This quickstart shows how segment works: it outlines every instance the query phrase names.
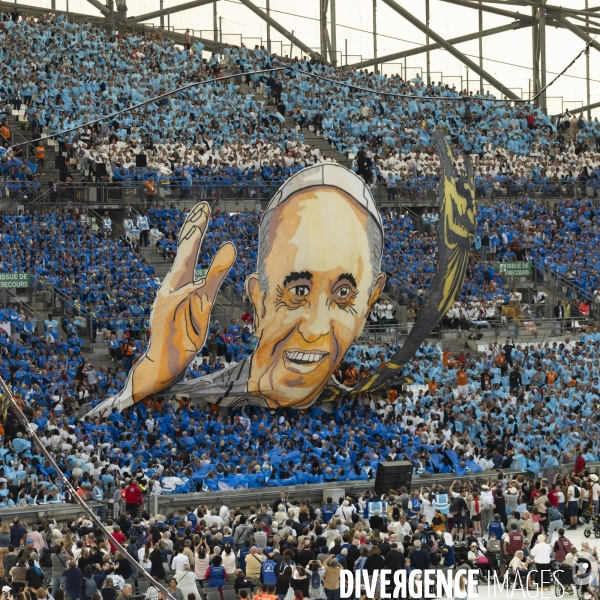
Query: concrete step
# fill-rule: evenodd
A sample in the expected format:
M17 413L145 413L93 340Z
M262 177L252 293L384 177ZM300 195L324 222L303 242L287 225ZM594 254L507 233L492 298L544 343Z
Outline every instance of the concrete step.
M101 343L95 343L86 348L86 351L82 353L90 364L98 371L100 367L105 366L114 368L115 364L111 359L108 353L108 346L106 342Z

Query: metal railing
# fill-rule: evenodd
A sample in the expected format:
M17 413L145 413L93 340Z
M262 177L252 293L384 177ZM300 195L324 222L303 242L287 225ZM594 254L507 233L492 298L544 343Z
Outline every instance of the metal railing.
M574 300L579 298L584 299L590 302L590 306L594 308L595 303L593 294L585 290L579 286L573 281L556 272L544 266L534 262L534 268L535 280L540 283L543 283L544 287L552 291L556 296L563 297L567 297Z
M281 486L266 486L255 489L240 488L213 492L196 492L184 494L173 494L145 497L144 507L152 515L168 515L175 510L183 509L187 506L205 505L212 509L226 502L229 507L238 507L243 510L278 497L280 492L285 492L288 498L301 501L323 502L329 495L336 501L348 494L361 494L366 490L373 490L374 478L368 480L346 481L334 481L317 484ZM60 524L71 518L85 516L85 512L79 504L53 503L19 506L18 510L21 521L33 520L40 516L47 518L55 518ZM498 479L498 472L494 470L471 472L463 476L458 476L454 473L444 474L435 474L435 484L449 486L454 480L465 481L476 479L481 485ZM551 479L556 475L566 476L574 472L574 462L542 470L542 476ZM87 504L96 512L102 506L104 515L112 516L112 503L106 500L101 503L89 500ZM431 485L432 478L413 474L411 489L417 490L422 486ZM600 462L591 462L586 464L586 473L600 475ZM0 508L0 517L4 520L14 517L16 507ZM511 479L525 472L515 469L504 469L504 474Z
M456 319L453 324L444 318L427 337L428 341L469 340L485 344L490 341L508 337L523 342L531 341L542 342L549 340L554 340L564 334L575 334L584 332L587 328L595 323L594 319L574 316L568 319L543 318L532 315L526 317L510 318L499 316L488 319L482 319L479 325L473 321ZM379 344L403 344L413 327L414 323L400 323L393 320L385 323L367 323L359 342L364 343L371 340ZM488 323L484 327L483 322Z
M270 200L280 187L282 182L273 183L256 181L229 183L194 180L187 182L161 182L155 186L155 194L148 194L146 189L141 183L132 181L114 182L80 182L74 183L56 182L56 197L35 187L35 182L26 180L21 182L0 182L1 197L8 198L1 204L4 211L15 207L24 196L33 196L36 203L41 204L49 203L68 206L81 205L93 205L132 206L157 201L177 204L205 200L212 204L218 204L223 202L236 203L241 211L254 209L256 204ZM476 200L518 199L522 198L597 197L599 187L588 182L573 182L538 184L529 183L525 185L507 182L497 186L484 187L480 186L476 188ZM378 205L408 210L412 207L429 206L434 207L439 205L439 182L414 183L409 180L400 182L397 188L389 189L384 181L379 181L372 191ZM409 211L415 222L415 229L420 232L426 229L415 211Z

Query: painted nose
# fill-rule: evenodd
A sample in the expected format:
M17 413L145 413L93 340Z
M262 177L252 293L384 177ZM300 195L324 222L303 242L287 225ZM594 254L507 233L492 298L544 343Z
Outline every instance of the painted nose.
M299 331L306 342L313 343L323 336L328 335L330 330L330 321L331 317L327 294L323 293L319 296L318 301L311 304L310 308L305 309L305 315L299 327Z

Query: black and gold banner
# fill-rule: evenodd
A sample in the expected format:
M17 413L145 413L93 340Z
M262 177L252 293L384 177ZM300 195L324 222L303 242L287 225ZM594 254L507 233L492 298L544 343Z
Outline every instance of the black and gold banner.
M359 383L353 388L353 392L383 392L389 388L393 378L395 387L399 383L397 377L403 365L411 359L426 338L456 301L459 296L463 286L467 268L469 255L476 228L475 186L471 164L467 162L467 179L460 178L454 167L452 153L445 137L441 132L435 132L433 138L440 158L442 178L439 188L440 214L438 229L438 247L437 268L431 283L426 303L420 312L412 329L405 343L394 355L389 363L377 374ZM402 383L413 383L406 379Z

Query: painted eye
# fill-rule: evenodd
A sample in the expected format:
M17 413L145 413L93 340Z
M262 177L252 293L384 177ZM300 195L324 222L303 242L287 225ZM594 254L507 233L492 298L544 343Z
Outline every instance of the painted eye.
M349 297L351 293L351 289L347 286L344 286L339 289L337 293L339 298L343 300Z
M309 287L305 285L298 285L291 288L290 287L290 291L295 295L300 297L304 297L308 295L310 291Z

